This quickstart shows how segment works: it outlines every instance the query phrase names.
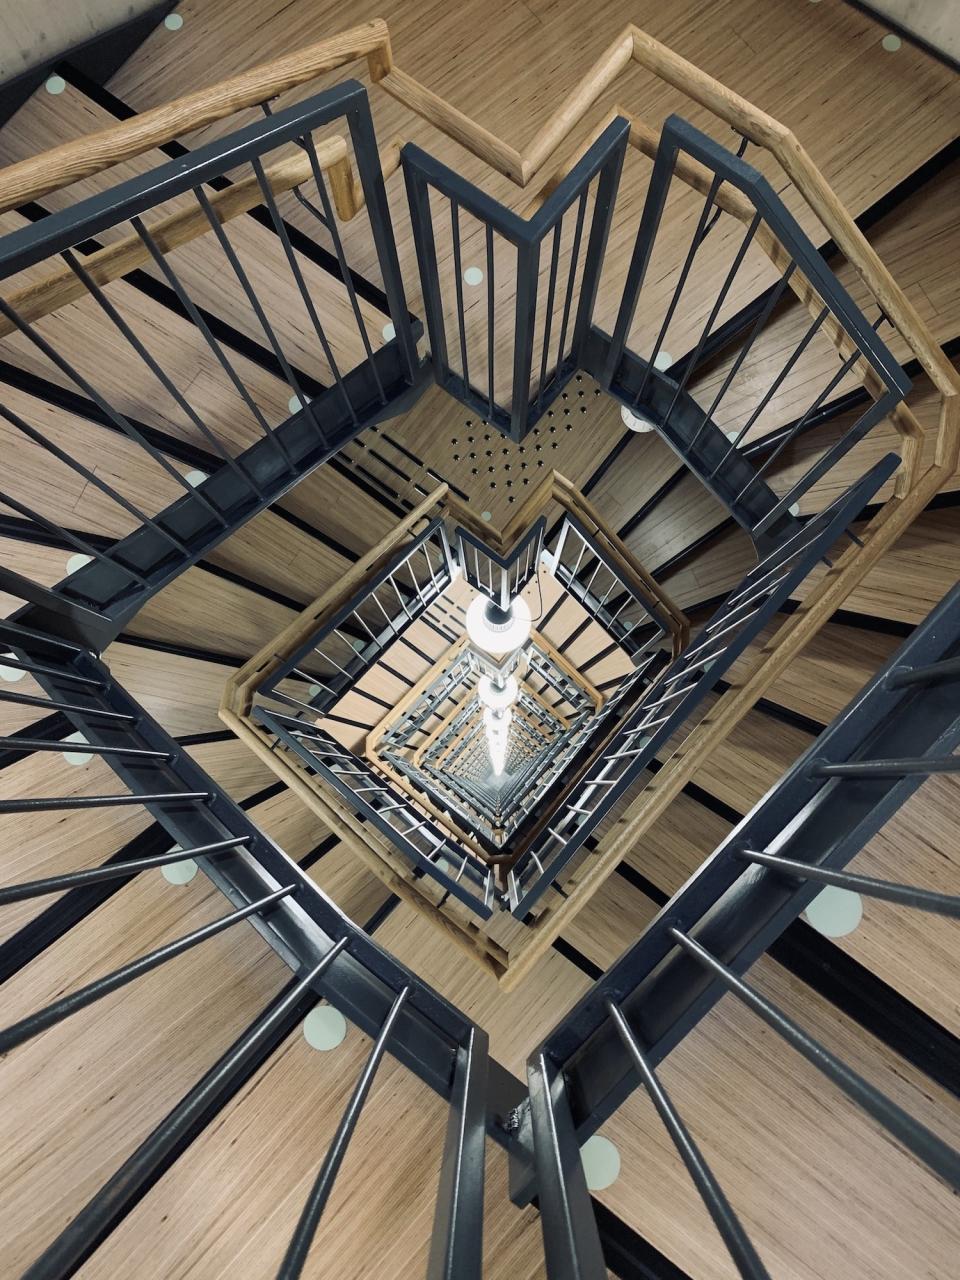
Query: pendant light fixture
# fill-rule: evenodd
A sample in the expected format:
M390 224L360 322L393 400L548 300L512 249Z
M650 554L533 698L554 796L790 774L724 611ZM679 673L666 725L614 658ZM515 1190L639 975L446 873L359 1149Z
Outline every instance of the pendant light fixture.
M493 654L507 653L523 645L529 637L532 623L531 611L528 604L519 596L514 598L505 611L484 596L478 595L468 607L466 615L466 629L471 642L483 651Z
M514 676L510 676L500 685L496 684L490 676L485 675L480 678L478 686L478 697L481 705L494 711L502 711L513 705L518 698L519 690L517 681Z

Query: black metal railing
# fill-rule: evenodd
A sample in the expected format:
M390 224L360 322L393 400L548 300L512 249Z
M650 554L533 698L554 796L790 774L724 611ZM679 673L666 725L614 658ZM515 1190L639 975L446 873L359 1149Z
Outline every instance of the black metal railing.
M428 876L482 919L491 916L495 897L495 882L489 866L474 852L371 762L346 748L330 734L303 721L284 717L258 706L254 711L254 720L271 734L276 744L286 748L351 804L353 811L375 827L419 874Z
M171 848L160 855L120 860L2 888L0 906L112 879L126 879L191 858L225 897L224 915L61 997L0 1031L0 1052L11 1053L26 1040L222 932L249 920L294 973L291 982L134 1150L25 1271L26 1276L67 1280L129 1213L174 1156L232 1096L236 1081L264 1062L317 999L327 999L375 1041L292 1237L280 1274L298 1276L384 1052L389 1052L449 1103L449 1119L436 1206L429 1275L447 1280L481 1276L485 1133L509 1147L511 1140L503 1124L522 1095L506 1074L489 1061L485 1033L388 954L337 908L302 868L273 843L122 687L92 652L4 619L0 636L12 654L4 664L29 671L42 692L25 696L0 688L0 701L58 709L85 738L83 751L108 761L124 791L101 795L55 795L55 758L41 796L0 801L1 814L126 805L142 806L166 832ZM52 744L17 739L19 751L47 751Z
M514 914L522 918L543 895L601 820L647 769L659 749L683 727L730 666L844 532L898 465L896 455L888 455L847 493L809 521L750 570L680 657L663 669L637 708L626 720L553 817L544 832L512 869L511 901Z
M609 337L594 328L586 365L614 395L653 426L763 550L796 531L795 515L802 498L883 420L912 385L877 333L883 314L871 325L764 178L749 164L679 117L671 115L664 124L613 332ZM773 492L765 479L774 463L848 375L875 377L876 396L858 419L782 494ZM705 167L711 180L672 292L657 298L645 284L649 265L657 251L667 198L681 152ZM688 323L681 303L697 277L698 254L730 252L727 245L703 249L719 218L730 222L735 251L688 357L669 375L661 370L660 357L679 318ZM773 237L783 258L777 283L741 340L724 344L722 377L703 377L717 355L721 316L738 286L738 280L762 236ZM838 348L839 364L758 468L748 463L742 450L770 427L768 410L785 388L820 379L822 360L814 345L818 335ZM762 343L781 303L791 296L790 281L803 278L813 312L804 333L780 362L771 380L763 367L748 410L739 392L757 373L750 353L770 358ZM754 212L746 226L717 199L720 188L745 196ZM734 418L724 419L725 401L736 382L738 395ZM638 312L642 318L642 334L634 335ZM699 315L703 302L690 302Z
M578 370L593 309L629 128L623 119L610 124L529 222L411 143L401 153L420 272L434 375L438 384L516 441L522 439ZM482 321L464 299L465 270L462 251L464 214L478 226L472 242L484 267L472 267L486 287ZM442 281L437 248L438 226L431 207L432 195L449 211L453 282ZM456 344L448 340L448 314L455 316ZM549 268L541 271L541 251L549 241ZM508 353L508 372L498 365L498 350ZM508 302L498 296L506 290Z
M521 1126L527 1145L527 1160L516 1169L515 1196L522 1203L536 1185L542 1214L549 1276L604 1276L588 1193L572 1156L637 1087L645 1087L742 1277L767 1277L767 1270L655 1070L726 992L742 1003L949 1186L960 1189L960 1154L829 1050L741 976L828 884L911 908L956 917L960 912L960 895L850 873L843 869L929 775L960 771L960 758L953 753L960 739L960 592L958 586L923 621L899 650L742 821L590 991L550 1033L529 1061L530 1097ZM562 1251L551 1257L550 1233L563 1240ZM580 1271L569 1271L571 1257L589 1260Z
M841 886L916 909L960 916L959 896L855 874L844 867L866 839L929 773L956 770L960 715L960 594L955 592L741 825L530 1058L528 1098L488 1056L485 1033L352 923L133 699L95 655L151 595L372 423L397 413L422 387L417 322L408 314L365 91L350 82L266 118L0 239L0 279L62 257L75 296L169 403L161 426L144 394L137 412L110 392L42 319L28 316L5 287L0 312L15 340L0 379L21 394L110 432L158 478L154 503L133 500L21 402L0 409L9 437L104 502L115 518L110 537L61 525L56 484L40 508L5 480L0 500L35 535L51 536L91 561L53 588L4 567L0 587L28 604L14 620L0 620L5 665L31 674L41 693L0 692L0 700L62 717L117 774L120 791L0 799L0 814L141 806L165 831L172 848L0 888L0 906L133 875L191 858L225 897L225 914L0 1030L0 1054L220 932L248 920L290 968L294 980L128 1158L26 1272L43 1280L75 1274L247 1069L275 1048L277 1028L313 998L328 998L373 1040L372 1050L317 1174L280 1271L299 1275L384 1053L391 1053L450 1104L429 1268L430 1280L480 1280L485 1133L518 1156L517 1200L538 1195L550 1278L606 1275L580 1159L580 1144L640 1083L646 1087L742 1275L764 1277L765 1269L655 1070L725 990L747 1005L941 1177L960 1188L958 1155L834 1057L741 977L823 885ZM558 807L498 889L491 866L373 763L342 746L322 722L405 631L443 597L460 568L474 589L503 607L539 573L546 531L541 519L507 558L458 528L455 558L441 519L429 524L264 681L251 714L275 746L318 775L422 875L483 920L503 906L524 918L737 658L896 470L891 454L803 525L792 510L904 396L910 382L771 190L751 167L675 117L666 123L613 336L591 326L628 126L613 122L527 223L412 145L402 152L436 381L506 434L520 440L580 367L651 422L755 539L762 557L682 655L668 662L665 619L617 576L601 545L568 517L552 555L555 576L635 663L594 715L571 679L533 647L525 660L576 712L560 735L533 702L515 741L511 785L495 798L497 824L517 823L556 795ZM245 417L248 435L231 438L98 276L96 253L123 231ZM720 186L739 189L756 208L689 359L673 378L656 365L704 241L717 223ZM685 260L642 357L630 342L677 157L682 149L714 175ZM312 133L346 120L393 337L378 336L332 209ZM777 286L706 405L693 398L720 315L755 240L768 229L789 255ZM717 423L725 398L798 270L821 303L802 338L730 438ZM306 347L291 338L213 202L245 166L260 196L258 225L274 237L287 294L304 310ZM783 494L768 487L765 472L848 374L870 368L880 389L874 405ZM757 471L742 456L769 406L823 332L845 343L839 368ZM165 248L149 213L188 197L245 313L240 329L219 318L198 274ZM268 178L271 153L292 141L308 159L312 188L305 200L334 247L320 288ZM425 763L435 798L468 820L491 802L476 734L461 747L455 788L435 755ZM487 307L470 307L465 294L464 225L479 224ZM441 282L431 195L449 203L453 290ZM45 756L63 746L42 733L0 739L0 748ZM328 282L334 280L350 338L331 336ZM185 477L177 442L210 462L198 484ZM503 249L516 253L515 277L504 286ZM458 628L436 617L432 625L452 644ZM497 368L497 352L512 345L508 371ZM446 341L451 308L457 340Z
M346 83L252 125L0 237L0 282L14 282L20 272L52 266L51 308L76 303L68 324L51 325L30 290L3 289L0 304L3 331L13 336L0 378L20 392L14 404L0 405L4 431L26 467L51 475L50 489L85 490L80 522L115 531L109 543L63 527L61 504L52 501L38 510L34 489L18 492L18 477L10 476L0 501L37 531L54 535L90 561L52 587L4 567L3 588L29 603L23 621L85 638L101 648L154 592L333 453L366 425L393 411L422 383L415 344L418 329L408 314L366 94L357 83ZM314 131L341 120L347 125L365 202L365 232L383 280L383 295L394 337L380 333L386 314L358 295L356 274L350 269L313 137ZM333 270L322 271L294 246L271 183L271 159L290 142L300 143L309 164L309 186L327 213L325 233L335 242ZM133 498L101 474L94 442L49 425L50 403L122 438L116 446L153 480ZM151 298L161 287L173 329L193 351L186 377L182 358L128 313L138 271ZM232 196L242 181L265 212L271 232L251 223L241 238L216 203ZM252 230L277 262L268 293L250 256ZM209 467L187 475L178 457L187 443L209 459ZM173 216L189 220L189 235L168 246L163 231ZM112 285L108 257L125 249L123 280ZM197 362L205 368L203 395L193 390ZM228 297L231 323L216 314ZM289 318L298 307L305 316L302 327ZM100 359L110 349L109 377Z
M326 617L307 638L257 685L256 700L279 703L315 720L321 719L382 659L384 652L446 592L457 569L442 520L436 518L404 545L343 604ZM451 644L458 636L443 625L440 631Z
M624 569L594 535L574 516L566 514L548 551L551 573L616 644L636 660L670 631L669 621L664 610L651 599L649 591L643 592L630 580Z
M501 556L482 540L459 525L455 531L459 562L466 581L477 591L502 609L507 609L510 604L539 573L547 520L541 516L527 531L508 555Z

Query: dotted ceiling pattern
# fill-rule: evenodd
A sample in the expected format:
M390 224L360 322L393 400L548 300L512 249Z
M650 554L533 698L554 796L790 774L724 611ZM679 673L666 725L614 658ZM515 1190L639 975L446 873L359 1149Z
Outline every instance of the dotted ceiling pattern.
M465 467L472 483L468 488L478 500L484 490L505 492L507 503L514 504L525 488L540 481L540 473L556 466L555 454L559 448L563 434L583 425L582 416L587 415L591 399L601 397L601 389L585 387L583 376L578 374L540 421L519 445L509 441L484 419L466 418L462 429L449 440L451 461Z

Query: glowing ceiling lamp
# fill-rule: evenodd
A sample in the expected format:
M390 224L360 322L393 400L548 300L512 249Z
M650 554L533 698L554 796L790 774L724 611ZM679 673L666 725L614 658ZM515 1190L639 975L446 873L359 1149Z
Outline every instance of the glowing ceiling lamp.
M484 707L482 717L493 774L498 777L504 773L510 725L512 720L512 712L508 707L498 712L490 707Z
M477 596L468 607L466 615L466 629L471 642L477 647L490 654L505 654L523 645L530 635L532 618L529 606L521 597L515 597L505 611L484 596Z
M497 685L490 676L485 675L480 678L478 686L478 697L481 705L494 711L503 711L513 705L517 700L519 692L517 679L510 675L502 685Z

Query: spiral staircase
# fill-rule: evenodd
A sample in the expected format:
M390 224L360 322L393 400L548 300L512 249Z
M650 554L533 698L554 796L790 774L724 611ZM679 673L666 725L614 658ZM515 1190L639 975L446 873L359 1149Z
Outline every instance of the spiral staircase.
M951 923L960 913L952 841L960 688L960 605L952 515L960 437L954 345L902 289L789 129L633 25L612 41L520 152L403 69L403 38L376 19L136 112L119 94L125 74L65 56L0 132L0 424L8 466L0 483L3 883L4 1275L258 1275L645 1277L815 1275L818 1232L836 1241L856 1201L855 1274L950 1274L960 1173L955 992L949 990ZM475 690L497 667L465 641L465 615L472 600L527 602L534 628L515 668L519 694L505 784L491 782ZM895 212L873 214L890 246L917 245L920 208L935 246L959 161L946 143ZM637 70L688 104L655 128L625 106ZM605 1134L642 1175L589 1187L581 1150ZM867 905L867 930L831 940L812 925L825 893ZM330 1012L344 1024L343 1045L320 1057L302 1034Z

